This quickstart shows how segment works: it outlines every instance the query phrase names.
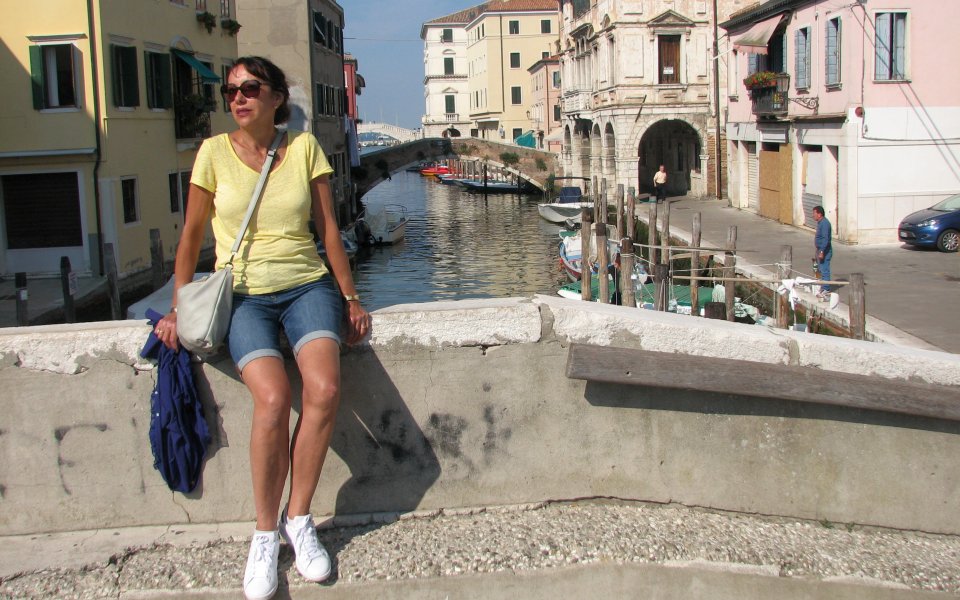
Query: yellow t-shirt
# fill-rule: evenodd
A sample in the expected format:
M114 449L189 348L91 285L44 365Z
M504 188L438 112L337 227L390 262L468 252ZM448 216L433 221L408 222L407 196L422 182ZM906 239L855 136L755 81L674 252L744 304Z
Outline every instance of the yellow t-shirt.
M310 182L320 176L334 172L315 137L309 133L287 130L287 149L282 161L269 174L263 193L233 262L234 291L246 294L260 294L276 292L319 279L328 272L318 253L308 223L311 217L312 198L310 191ZM216 240L217 270L224 266L243 220L260 173L241 162L226 133L205 140L199 149L192 173L191 183L214 193L212 228Z

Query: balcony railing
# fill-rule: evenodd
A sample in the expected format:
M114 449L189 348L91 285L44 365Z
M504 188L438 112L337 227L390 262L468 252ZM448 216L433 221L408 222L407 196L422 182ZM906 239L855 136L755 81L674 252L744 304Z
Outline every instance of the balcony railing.
M211 136L210 112L214 107L213 101L199 94L191 94L176 99L174 104L176 137L178 139L205 138Z
M755 86L749 90L752 103L752 114L759 116L782 116L788 113L790 76L786 74L779 74L766 86Z
M445 113L444 116L446 122L456 122L460 120L459 117L459 113Z

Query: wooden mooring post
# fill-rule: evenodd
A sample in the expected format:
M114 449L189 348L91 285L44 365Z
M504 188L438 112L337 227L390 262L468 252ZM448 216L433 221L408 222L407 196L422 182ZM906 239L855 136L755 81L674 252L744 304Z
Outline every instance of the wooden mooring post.
M656 247L657 241L657 229L658 225L657 212L657 203L651 203L648 208L648 257L647 255L648 262L651 267L659 262L658 258L659 254Z
M737 237L737 226L730 226L728 230L727 247L724 259L724 277L728 278L725 282L725 295L726 319L731 322L735 320L734 304L735 296L735 284L733 279L735 272L735 257Z
M76 323L76 316L74 298L76 291L76 276L72 271L69 257L62 256L60 262L61 287L63 296L64 318L66 323Z
M775 293L774 302L774 307L776 322L778 328L789 328L789 296ZM782 245L780 260L777 266L777 279L782 280L790 278L792 271L792 246L788 245Z
M581 210L581 297L582 301L592 301L592 296L591 281L592 277L589 262L589 257L590 239L592 231L592 209L584 206Z
M610 299L609 288L608 266L609 262L607 242L607 226L604 219L594 225L597 254L598 270L598 301L605 304L609 303ZM585 248L583 254L584 259L583 264L584 270L589 270L590 266Z
M626 218L626 230L625 235L631 239L631 241L635 239L636 223L636 215L635 211L636 207L636 197L634 188L630 187L627 195Z
M112 243L104 243L104 259L107 276L111 316L113 320L121 320L121 312L120 295L118 277L114 248Z
M669 294L669 265L658 263L653 266L653 272L655 288L654 303L654 310L659 311L667 311Z
M635 262L635 257L632 236L626 236L621 239L620 244L621 278L620 284L621 296L621 305L632 307L636 306L636 298L633 279L632 278Z
M624 206L624 184L618 184L617 186L615 198L616 206L616 225L618 238L624 235L625 229Z
M29 325L28 297L29 298L27 283L27 276L26 272L15 272L16 303L16 321L18 326L25 326Z
M850 334L855 339L862 340L866 338L865 307L865 288L864 275L861 273L852 273L850 277L850 287L848 300L849 306Z
M164 256L162 242L159 229L154 228L149 230L151 253L151 277L153 290L157 290L164 285Z
M701 213L698 212L693 215L691 244L693 248L699 248L701 243L702 230L701 223ZM690 282L691 316L700 316L699 305L699 286L696 280ZM690 272L691 277L699 277L699 268L700 254L698 250L693 250L690 265L691 265Z

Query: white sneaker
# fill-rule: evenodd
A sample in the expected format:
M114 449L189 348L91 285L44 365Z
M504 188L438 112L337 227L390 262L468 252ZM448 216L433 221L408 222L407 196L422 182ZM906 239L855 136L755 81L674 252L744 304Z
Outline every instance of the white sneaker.
M244 593L247 600L267 600L273 597L278 588L278 571L279 539L277 531L255 531L250 548L243 583Z
M279 531L294 552L297 570L306 580L314 582L321 582L327 579L331 572L331 562L328 554L318 539L312 515L308 514L287 519L287 508L282 513L279 525Z

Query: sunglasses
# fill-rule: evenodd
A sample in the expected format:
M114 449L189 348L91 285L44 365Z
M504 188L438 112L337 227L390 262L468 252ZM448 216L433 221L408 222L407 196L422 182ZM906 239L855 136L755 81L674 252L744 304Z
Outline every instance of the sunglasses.
M262 87L269 85L256 80L246 80L239 86L223 84L220 89L221 94L225 97L228 102L233 102L236 98L238 91L247 99L254 99L259 97Z

